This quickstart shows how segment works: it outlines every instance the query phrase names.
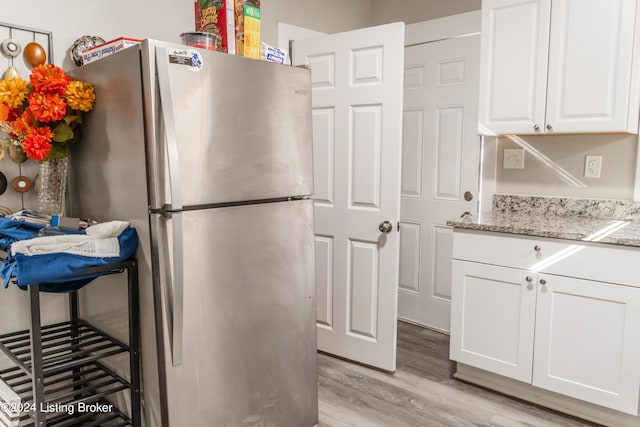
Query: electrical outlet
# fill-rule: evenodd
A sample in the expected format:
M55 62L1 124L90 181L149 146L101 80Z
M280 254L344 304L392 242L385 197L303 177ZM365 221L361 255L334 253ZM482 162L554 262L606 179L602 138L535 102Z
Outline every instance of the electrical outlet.
M593 178L600 178L602 165L602 155L586 155L585 164L584 177Z
M524 148L505 148L504 150L503 169L524 169Z

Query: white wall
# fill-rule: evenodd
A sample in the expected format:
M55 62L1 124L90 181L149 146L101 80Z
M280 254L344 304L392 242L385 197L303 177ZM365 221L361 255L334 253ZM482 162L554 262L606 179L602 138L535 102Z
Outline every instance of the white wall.
M631 199L633 194L638 137L634 135L624 135L577 135L555 136L534 136L509 139L505 137L499 138L498 143L496 178L496 192L508 194L617 199ZM503 149L517 147L524 144L529 151L525 153L525 169L503 169ZM601 178L584 178L585 157L588 154L603 155Z
M277 34L276 27L278 22L289 24L325 33L334 33L367 27L371 25L371 0L325 0L321 1L313 0L261 0L261 38L264 42L273 46L277 45Z
M371 0L371 25L377 25L401 21L407 24L419 22L481 9L481 0L396 0L392 1L386 0Z
M68 49L75 39L83 35L97 35L107 40L123 36L138 38L153 38L176 42L180 40L179 35L183 32L194 30L193 0L120 0L98 1L68 0L61 1L41 0L18 1L0 0L1 13L0 20L2 22L36 28L53 32L55 50L54 55L55 63L67 69L72 63L66 58Z

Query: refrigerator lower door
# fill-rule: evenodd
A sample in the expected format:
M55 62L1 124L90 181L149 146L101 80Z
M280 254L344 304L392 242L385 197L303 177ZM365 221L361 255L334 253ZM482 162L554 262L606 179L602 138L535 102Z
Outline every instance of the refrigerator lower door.
M162 319L163 341L158 348L166 361L162 368L167 390L166 402L170 426L312 426L318 422L317 370L315 317L313 201L302 200L180 212L183 229L183 303L182 363L176 366L171 363L171 341L169 337L173 319ZM169 265L164 274L170 274L180 260L171 255L173 242L168 237L157 245L164 254L162 265ZM172 219L152 218L152 223L165 221L167 235L171 236ZM163 306L168 305L175 289L164 289Z

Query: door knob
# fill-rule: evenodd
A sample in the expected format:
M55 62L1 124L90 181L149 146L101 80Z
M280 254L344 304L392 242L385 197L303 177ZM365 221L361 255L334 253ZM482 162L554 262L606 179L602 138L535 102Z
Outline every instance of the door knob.
M385 221L381 223L380 223L378 229L379 227L379 231L383 233L388 233L392 231L393 227L392 223L389 221Z
M473 194L469 191L465 191L464 196L465 201L469 201L473 200Z

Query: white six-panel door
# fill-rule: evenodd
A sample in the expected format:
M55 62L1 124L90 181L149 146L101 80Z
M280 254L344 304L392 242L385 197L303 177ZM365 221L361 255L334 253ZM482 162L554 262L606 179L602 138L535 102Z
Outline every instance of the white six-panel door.
M292 54L293 65L306 65L311 68L313 113L316 280L318 341L319 350L390 371L395 370L398 264L398 237L402 111L402 99L404 24L397 23L294 42ZM379 231L379 225L387 220L393 228L387 233Z
M450 324L452 229L446 225L447 220L458 217L466 211L476 214L480 155L480 141L476 131L477 119L480 36L476 34L407 47L405 51L404 104L403 133L399 303L399 318L447 332Z

